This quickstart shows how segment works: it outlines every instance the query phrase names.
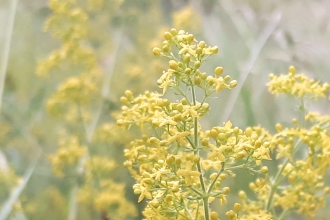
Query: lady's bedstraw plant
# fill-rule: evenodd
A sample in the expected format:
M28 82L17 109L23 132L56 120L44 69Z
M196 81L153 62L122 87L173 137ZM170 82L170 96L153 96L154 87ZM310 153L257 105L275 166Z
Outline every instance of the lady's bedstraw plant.
M162 49L154 48L153 53L169 59L169 69L165 71L157 82L159 87L163 89L163 94L147 92L135 98L129 90L121 100L126 105L122 107L122 117L117 121L119 125L128 127L136 125L140 128L143 135L141 139L133 141L125 151L125 155L128 159L125 163L139 183L133 186L135 193L140 195L139 202L146 198L150 200L144 212L147 219L218 219L218 213L210 211L209 204L217 200L222 204L226 204L226 195L230 192L230 188L223 185L223 181L229 175L234 175L232 171L241 166L258 173L261 171L253 168L264 159L269 159L270 145L267 140L267 135L262 128L250 128L245 131L233 126L229 121L223 126L204 131L201 128L200 119L210 110L207 100L211 95L224 89L232 89L237 85L237 81L230 80L230 76L222 76L223 68L217 67L214 72L214 77L198 70L207 58L218 52L218 48L209 46L203 41L198 42L192 34L173 29L164 35L165 39ZM162 97L170 87L183 99L173 103ZM197 100L196 90L204 91L204 96L201 100ZM237 203L234 208L238 213L241 209L241 204ZM267 174L267 169L263 167L262 172Z
M326 172L330 164L330 135L329 137L330 117L327 115L323 116L316 112L309 112L306 110L305 101L311 99L327 98L327 93L330 87L328 83L320 84L320 82L308 78L302 74L296 74L294 67L290 67L287 75L276 76L270 75L271 80L268 84L270 92L276 95L281 93L296 97L300 100L302 113L302 120L293 119L293 128L283 128L281 124L276 124L277 133L272 138L271 144L276 150L276 159L284 158L284 162L280 165L277 173L275 177L269 184L270 187L266 205L266 209L274 212L274 207L280 206L282 211L279 220L294 212L303 214L314 219L315 211L325 205L325 194L330 193L330 188L326 186Z
M89 217L93 219L99 218L106 219L111 218L120 220L130 216L136 216L136 210L134 205L125 199L125 184L114 181L113 177L114 169L118 169L114 160L110 158L109 153L105 154L99 146L102 133L106 132L107 126L100 126L94 133L94 129L87 129L87 124L91 123L93 113L98 123L97 107L102 106L103 98L100 89L103 78L102 69L98 61L100 51L90 45L103 41L107 31L97 36L93 34L93 24L102 24L99 20L110 20L108 12L100 11L108 7L114 10L122 3L118 1L107 2L103 1L90 1L86 2L61 0L50 0L50 7L53 13L46 23L46 28L57 38L61 40L61 47L51 53L47 59L39 63L37 74L48 76L50 72L62 70L67 74L58 88L47 101L46 106L50 115L58 118L62 125L59 130L59 148L56 153L49 156L54 174L63 180L71 189L70 201L68 210L70 219ZM117 140L112 140L113 145Z
M209 46L203 41L197 41L192 34L173 29L165 34L162 48L154 48L153 54L169 59L169 69L165 70L157 82L163 93L146 92L136 97L128 90L120 100L124 105L117 124L128 128L136 126L141 132L142 138L131 142L124 152L127 159L125 165L131 172L138 183L133 186L134 193L139 195L138 201L149 200L143 213L146 219L197 219L214 220L219 219L220 214L210 209L210 203L226 204L230 188L223 182L229 177L235 177L236 169L244 169L256 176L255 182L250 183L250 187L256 194L257 201L249 200L245 191L239 191L240 203L235 203L233 208L224 213L230 219L282 219L293 211L312 217L317 209L324 205L324 194L329 192L324 183L325 172L330 163L330 155L329 118L313 113L306 113L304 124L308 122L312 125L309 129L300 127L296 120L293 128L284 128L279 124L275 125L278 133L272 136L262 127L249 127L243 130L233 126L230 121L208 130L203 130L200 121L203 116L208 113L210 107L207 101L211 95L224 89L232 89L237 85L237 81L231 80L229 75L223 76L223 67L216 67L212 76L200 71L201 65L214 54L218 53L218 48ZM288 93L302 97L309 95L315 98L323 97L329 88L328 84L322 85L301 75L295 75L294 69L290 67L290 74L278 77L271 75L270 90L273 94ZM273 149L276 155L276 159L285 158L275 177L269 177L267 166L262 166L263 160L271 160L270 154ZM170 88L181 100L173 102L163 97ZM205 95L199 100L196 94L199 89Z

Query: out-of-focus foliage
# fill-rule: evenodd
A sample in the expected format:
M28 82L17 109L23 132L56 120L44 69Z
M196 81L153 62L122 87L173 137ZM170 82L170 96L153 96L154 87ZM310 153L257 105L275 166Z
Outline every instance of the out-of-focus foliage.
M130 188L135 183L123 166L123 145L136 136L135 131L125 132L116 127L111 115L120 108L119 101L125 90L129 89L135 94L142 93L146 90L157 90L155 82L161 76L166 64L152 55L152 48L162 44L163 31L171 27L182 29L195 34L197 38L219 46L219 52L213 60L208 61L203 71L210 72L219 64L239 82L238 89L240 95L224 92L215 99L209 100L213 107L203 121L205 125L218 126L228 119L238 126L252 126L260 124L272 130L277 121L286 125L301 103L295 99L297 107L292 109L292 100L280 97L275 101L265 87L270 72L284 72L288 65L294 65L298 69L311 74L312 78L323 81L328 79L330 53L328 45L330 45L329 2L325 0L304 2L277 0L266 1L164 0L64 0L36 1L20 0L17 6L2 100L0 122L0 184L0 204L4 205L11 194L19 184L28 166L34 163L38 151L42 152L32 175L15 205L9 218L24 216L28 219L104 219L108 216L112 219L123 219L121 207L126 207L131 219L142 219L133 215L141 212L143 204L136 204L137 199ZM8 14L16 12L10 11L10 0L0 0L0 7L0 44L0 52L4 51ZM325 101L318 105L305 103L311 109L325 114L329 108L329 103ZM327 216L325 211L320 211L316 217ZM0 60L4 59L5 53L0 53ZM118 192L110 198L109 192Z

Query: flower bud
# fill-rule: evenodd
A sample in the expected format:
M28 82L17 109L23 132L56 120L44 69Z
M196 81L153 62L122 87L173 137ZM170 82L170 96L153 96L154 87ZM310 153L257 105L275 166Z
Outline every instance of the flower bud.
M186 68L184 72L185 72L185 74L189 75L191 73L191 69L190 68Z
M141 190L139 189L135 189L134 192L134 194L141 194Z
M230 192L230 188L228 187L224 187L222 190L222 191L224 195L228 195Z
M129 99L133 97L133 93L129 90L126 90L125 92L125 96Z
M185 54L187 55L184 55L183 59L185 63L189 63L190 62L190 58L191 58L190 54Z
M193 162L197 164L197 162L198 164L200 160L200 156L196 155L194 155L193 160Z
M210 141L206 138L203 138L201 142L202 145L204 146L208 146L209 142Z
M206 47L206 43L204 41L200 41L198 44L199 47L204 48Z
M173 155L169 156L166 160L167 164L169 164L169 165L174 163L175 161L175 157Z
M147 178L143 179L143 181L144 183L149 185L152 184L152 179L148 178Z
M187 40L189 44L190 43L194 40L194 35L190 34L187 36Z
M211 50L212 54L214 54L218 53L218 47L216 46L214 47L212 47Z
M201 78L199 77L194 77L194 84L198 86L201 84Z
M128 103L128 99L126 97L122 97L121 96L120 101L122 104L127 104Z
M172 36L170 32L165 32L164 34L164 38L169 41L170 40L172 39Z
M232 81L231 81L229 86L231 87L229 88L233 88L237 86L237 82L238 81L234 80Z
M162 48L164 52L169 52L170 51L170 47L168 45L164 45Z
M230 80L230 76L228 75L227 74L224 78L224 81L227 82Z
M229 210L231 211L226 212L226 216L230 219L236 218L235 217L236 215L234 211L233 210Z
M294 66L290 66L289 69L289 73L294 74L295 74L296 70Z
M242 210L242 205L239 203L235 203L234 206L234 210L238 212Z
M174 70L176 70L178 67L179 66L177 62L173 60L170 60L169 63L169 67Z
M198 54L199 55L203 53L203 49L200 47L199 46L196 50L196 54Z
M211 220L218 220L219 218L219 214L216 212L212 211L210 215Z
M204 72L200 74L202 75L200 76L202 80L205 80L207 78L207 74Z
M245 192L241 190L240 192L239 190L238 196L243 199L246 198L246 193Z
M198 69L201 65L201 62L200 61L196 61L194 64L194 68Z
M209 178L211 179L209 180L214 180L216 178L217 174L218 173L212 173Z
M260 171L264 174L268 173L268 167L266 166L262 166L264 167L261 167Z
M176 36L178 33L176 29L172 28L170 31L170 32L172 36Z
M152 49L154 50L153 51L154 55L158 55L157 56L161 54L161 49L157 47L156 47Z
M222 74L223 70L223 68L221 67L217 67L214 72L216 74L214 75L220 76Z
M283 129L281 124L279 123L277 123L275 127L276 127L277 132L281 132L282 130Z
M223 173L220 174L220 179L223 180L227 178L227 174Z

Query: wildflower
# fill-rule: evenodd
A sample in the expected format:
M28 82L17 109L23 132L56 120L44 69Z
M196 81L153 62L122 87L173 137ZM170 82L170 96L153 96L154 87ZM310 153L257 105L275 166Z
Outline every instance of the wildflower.
M189 161L186 164L186 165L185 169L180 169L175 173L179 176L180 176L184 177L185 181L185 183L188 187L191 184L194 177L197 177L201 175L201 173L197 171L193 170L193 163Z
M277 96L281 93L295 95L301 98L305 96L311 98L316 99L320 97L325 97L326 92L329 90L330 86L328 83L320 84L321 83L312 79L308 79L305 75L301 74L296 74L295 67L290 67L287 75L276 76L272 73L270 76L271 81L266 85L269 87L269 91Z
M199 70L205 59L218 52L218 48L197 40L194 35L173 29L164 33L163 49L155 48L153 53L169 59L169 69L165 70L157 83L162 90L162 94L147 92L136 97L128 91L121 100L124 105L117 122L120 126L128 128L136 126L140 129L142 137L131 142L124 151L127 160L125 164L137 181L133 188L135 194L139 194L139 203L145 198L150 201L143 213L147 219L218 219L217 213L210 210L209 204L218 198L222 206L226 204L231 189L222 185L230 178L236 177L236 169L243 169L257 177L249 185L257 200L250 200L245 192L240 193L241 202L234 204L233 210L229 210L225 215L231 219L273 219L273 208L296 210L309 217L313 217L314 213L324 202L324 194L329 191L325 186L324 179L326 170L329 165L329 134L326 130L330 125L329 118L310 113L306 115L305 121L313 124L308 128L302 128L296 123L294 128L285 128L280 124L276 125L276 134L272 135L261 127L257 126L240 129L228 121L222 126L217 126L203 131L200 120L211 108L207 102L209 96L224 89L232 89L239 83L228 76L222 76L223 68L217 66L212 77ZM272 77L268 87L273 94L286 93L303 98L307 96L316 97L324 97L329 85L311 80L301 74L296 74L294 68L290 68L288 76ZM279 168L275 180L270 178L271 173L264 164L264 160L271 160L271 151L277 158L283 158L284 162ZM174 102L162 97L171 89L182 99ZM308 154L304 160L298 159L296 153L303 145ZM198 100L197 90L202 90L202 101ZM313 206L307 206L308 201L312 202Z

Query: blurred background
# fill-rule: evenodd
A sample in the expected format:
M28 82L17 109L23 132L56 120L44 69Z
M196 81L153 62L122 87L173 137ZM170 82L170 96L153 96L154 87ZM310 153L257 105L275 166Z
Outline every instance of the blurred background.
M140 214L144 204L137 204L137 198L132 193L131 187L134 181L123 165L124 159L123 154L124 144L133 134L123 134L114 124L113 114L120 109L120 98L128 88L135 94L151 91L159 91L156 82L167 65L167 60L153 56L152 47L162 45L163 33L173 27L187 31L210 45L219 47L219 53L206 63L202 70L212 75L215 67L222 66L225 73L238 81L238 86L233 90L222 92L210 100L211 110L204 122L206 127L220 125L228 119L236 126L242 127L260 125L274 132L277 121L288 126L293 118L299 118L299 101L280 96L276 98L268 93L266 85L270 73L278 74L287 73L289 66L294 65L298 71L323 82L329 81L330 61L330 1L250 0L98 0L0 0L0 99L1 103L0 124L0 219L55 219L108 219L142 219ZM102 204L110 203L105 207L86 201L94 195L85 196L87 183L95 177L86 175L88 168L81 166L82 161L89 160L77 153L87 145L89 156L104 156L117 165L101 177L122 184L122 195L132 207L131 214L119 216L117 208L127 203L112 203L105 198L102 184L93 191ZM307 108L329 115L329 101L307 103ZM57 160L63 159L63 154L69 154L66 167L58 167ZM326 219L330 209L328 205L315 219ZM72 152L63 150L68 144ZM78 91L76 95L72 95L73 90ZM76 160L70 159L76 153Z

